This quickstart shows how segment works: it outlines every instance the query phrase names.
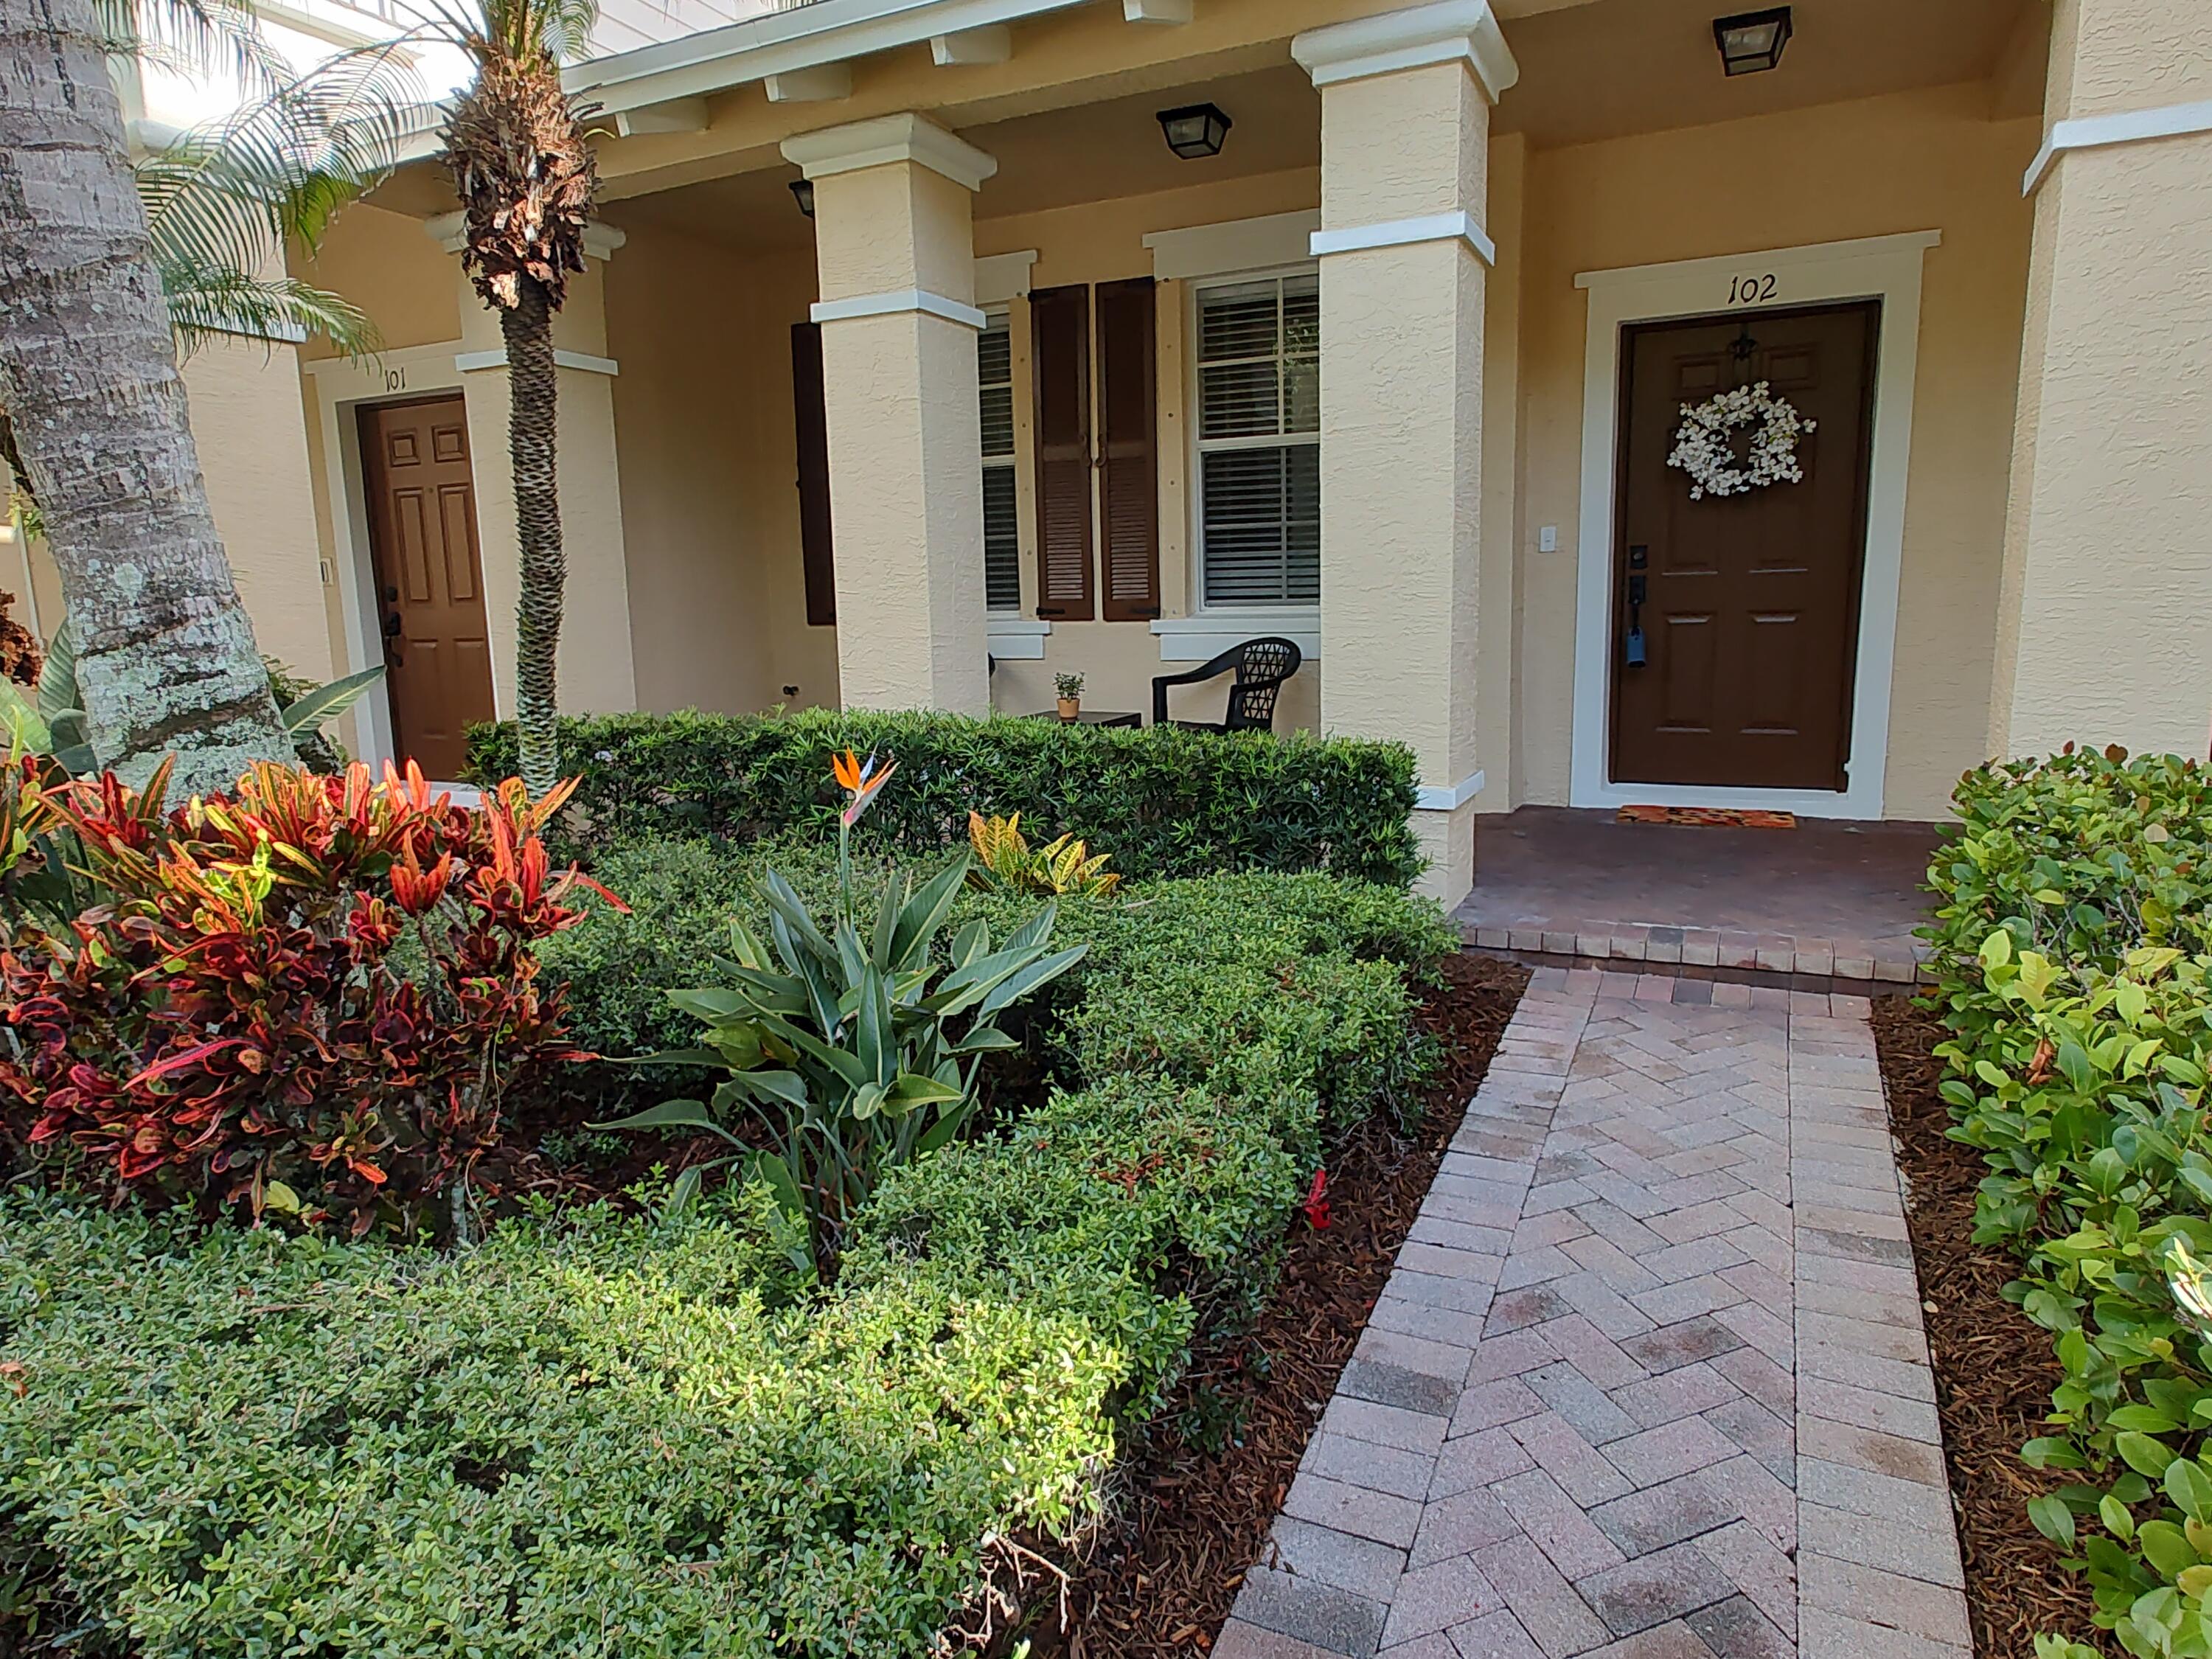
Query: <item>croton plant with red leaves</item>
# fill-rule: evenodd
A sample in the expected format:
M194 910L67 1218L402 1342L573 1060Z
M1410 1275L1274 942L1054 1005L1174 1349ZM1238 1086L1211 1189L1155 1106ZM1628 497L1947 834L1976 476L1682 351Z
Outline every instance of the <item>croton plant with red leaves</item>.
M456 1196L501 1143L502 1103L561 1063L585 1057L565 1038L560 988L541 986L534 945L583 919L567 901L580 885L620 902L577 871L553 872L538 832L574 790L568 783L533 803L514 779L467 808L432 790L413 764L378 781L359 763L336 778L265 763L243 775L234 793L163 810L167 769L138 794L109 776L39 787L38 809L73 832L110 902L77 916L67 937L28 931L0 955L0 1133L37 1157L61 1159L125 1194L291 1212L364 1232L382 1220L408 1231L466 1212Z

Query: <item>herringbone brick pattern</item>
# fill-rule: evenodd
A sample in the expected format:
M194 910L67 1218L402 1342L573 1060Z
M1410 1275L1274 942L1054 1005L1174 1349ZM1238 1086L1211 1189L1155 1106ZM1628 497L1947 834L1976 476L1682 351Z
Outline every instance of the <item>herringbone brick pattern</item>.
M1249 1572L1215 1659L1968 1659L1969 1639L1917 1290L1864 1005L1762 991L1746 1006L1678 1006L1668 988L1547 969L1533 981L1310 1446L1264 1560Z

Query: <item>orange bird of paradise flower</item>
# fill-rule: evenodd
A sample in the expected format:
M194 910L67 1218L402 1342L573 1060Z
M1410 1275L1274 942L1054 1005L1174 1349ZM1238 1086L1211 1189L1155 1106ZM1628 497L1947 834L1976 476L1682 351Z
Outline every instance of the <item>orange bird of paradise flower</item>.
M837 783L853 797L842 816L842 822L848 829L856 823L896 769L896 760L878 767L877 758L872 753L864 763L850 748L842 754L833 757L833 769Z

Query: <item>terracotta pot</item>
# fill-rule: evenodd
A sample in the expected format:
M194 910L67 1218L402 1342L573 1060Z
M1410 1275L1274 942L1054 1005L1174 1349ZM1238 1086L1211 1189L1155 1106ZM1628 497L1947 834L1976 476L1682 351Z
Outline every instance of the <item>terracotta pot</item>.
M1080 709L1079 698L1062 696L1057 699L1058 715L1062 723L1075 723L1079 720Z

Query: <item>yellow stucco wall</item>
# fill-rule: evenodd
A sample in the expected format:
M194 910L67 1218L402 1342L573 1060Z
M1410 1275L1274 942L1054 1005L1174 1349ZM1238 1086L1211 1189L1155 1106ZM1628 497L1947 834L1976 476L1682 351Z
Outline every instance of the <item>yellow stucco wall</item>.
M2204 369L2212 332L2212 136L2202 131L2060 155L2040 180L2034 200L2035 230L1988 747L2008 755L2044 751L2073 740L2203 757L2212 706L2197 596L2212 573L2212 420ZM2055 16L2046 120L2088 118L2212 97L2212 10L2159 0L2061 0Z
M1977 83L1534 154L1528 169L1522 379L1522 447L1516 707L1524 801L1565 803L1571 751L1585 309L1576 272L1925 229L1941 230L1943 243L1927 255L1884 810L1888 817L1940 817L1959 771L1983 760L2030 224L2018 180L2040 137L2033 120L1990 121L1988 89ZM1559 552L1534 550L1542 526L1559 527Z
M623 509L630 577L631 630L640 708L658 710L694 708L724 712L836 703L836 631L806 625L800 555L788 331L805 318L814 285L811 261L800 255L744 255L661 229L637 229L607 272L608 346L623 367L614 389L617 433L624 462Z
M295 350L289 345L227 338L196 352L183 366L190 411L211 506L262 653L277 659L302 678L325 680L333 674Z

